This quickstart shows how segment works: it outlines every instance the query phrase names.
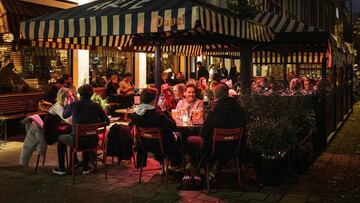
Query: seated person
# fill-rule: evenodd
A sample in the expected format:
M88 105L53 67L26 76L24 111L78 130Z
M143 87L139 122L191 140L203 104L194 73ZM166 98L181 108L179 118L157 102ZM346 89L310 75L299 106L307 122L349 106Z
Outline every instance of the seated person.
M91 100L91 96L92 96L94 92L92 86L88 84L86 84L79 87L78 91L80 95L80 100L76 101L72 101L67 99L65 101L65 105L63 114L63 118L68 118L72 115L72 130L71 134L66 134L59 136L58 140L58 149L59 167L52 170L55 174L62 175L66 174L64 159L67 145L74 145L75 137L75 124L93 124L97 123L104 122L108 125L111 122L102 109L99 104ZM98 141L98 135L89 137L83 138L79 140L79 145L85 148L90 148L97 145ZM84 162L83 165L83 174L87 174L91 172L91 168L89 165L91 157L91 152L84 152L83 155Z
M169 73L165 72L162 72L161 77L161 85L165 84L169 84L170 80L169 82Z
M131 73L127 73L126 72L125 77L119 84L118 94L125 95L134 95L135 91L134 93L135 88L132 82L132 75Z
M133 83L132 82L132 75L131 73L127 73L126 72L125 77L119 84L119 87L117 91L118 95L116 99L119 103L123 105L124 109L133 105L135 91L135 87Z
M107 82L103 79L101 74L97 74L95 78L95 79L92 80L91 85L94 87L105 87L106 83Z
M187 114L190 119L192 111L199 110L203 111L203 101L196 98L195 97L196 86L191 83L186 85L184 94L185 98L184 99L179 101L176 108L177 110L182 111L181 115ZM183 146L184 144L184 149L185 153L190 154L188 158L189 158L188 162L192 162L192 158L194 153L191 147L186 144L187 137L191 136L192 135L197 135L199 134L199 130L197 129L183 128L178 130L181 135L181 142Z
M174 85L183 83L184 85L186 82L185 78L182 72L178 72L178 74L177 72L174 80Z
M143 90L140 97L141 104L135 107L135 113L131 116L132 120L129 125L131 126L142 127L147 128L156 127L160 128L162 133L163 133L164 149L168 156L171 162L171 165L175 166L180 164L182 159L178 151L178 148L175 139L172 132L176 130L176 125L174 121L170 118L155 108L155 100L157 92L156 89L149 88ZM149 148L153 149L154 158L162 164L163 158L159 148L159 143L156 141L144 140L143 144ZM136 143L137 149L137 167L146 166L147 154L143 151L141 149L139 142Z
M215 86L214 90L214 94L216 102L213 109L209 112L201 131L201 137L190 136L187 140L191 146L196 146L199 150L201 147L201 152L200 159L202 164L206 164L209 160L212 146L212 137L214 128L243 128L246 124L245 113L241 106L237 103L235 99L228 96L229 89L227 85L222 83L220 83ZM217 144L217 149L223 153L214 159L221 161L227 161L228 158L227 153L231 153L235 148L232 151L225 147ZM213 165L210 176L214 178L214 172L216 169L217 161L216 163L212 163Z
M106 96L110 102L116 101L115 100L115 98L117 97L113 96L117 94L117 91L119 87L118 80L118 76L114 74L110 76L112 77L111 78L109 82L106 87L107 88L106 91Z
M53 105L51 107L47 113L47 114L44 121L44 133L47 144L53 144L57 141L58 137L62 134L70 133L71 129L71 117L66 119L63 118L63 114L65 102L66 99L70 100L74 100L75 97L72 94L71 90L67 88L62 88L58 91L57 96L57 102Z
M193 84L191 83L186 85L184 94L185 98L179 101L176 107L177 110L185 110L189 112L187 113L191 113L191 111L196 110L203 110L203 101L196 98L195 99L196 86Z
M178 84L177 84L173 87L173 91L176 102L177 104L180 100L184 99L185 84L181 83Z
M159 97L158 104L158 105L161 109L164 112L171 113L172 109L175 109L177 104L176 100L175 99L174 95L169 84L163 84L161 87L161 93Z
M45 100L53 104L55 104L57 101L57 94L59 90L63 87L65 83L64 79L60 78L61 79L57 79L55 83L51 84L50 85L49 89L47 91L45 96Z

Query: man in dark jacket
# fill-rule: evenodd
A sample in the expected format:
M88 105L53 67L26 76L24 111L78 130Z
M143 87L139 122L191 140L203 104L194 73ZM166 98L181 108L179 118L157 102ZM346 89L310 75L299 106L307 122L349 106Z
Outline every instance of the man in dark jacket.
M202 166L209 161L210 153L211 153L212 137L214 128L240 128L245 127L246 124L245 113L241 106L237 103L235 99L228 96L229 89L227 85L223 83L220 83L215 86L214 90L214 95L216 102L215 104L208 114L205 121L201 131L201 137L194 136L188 137L188 143L201 149L200 158L200 166ZM228 160L230 154L228 153L233 153L235 149L235 144L233 148L226 145L217 144L217 151L222 152L214 159L220 161L224 161ZM212 171L216 170L216 165L213 165ZM212 177L214 177L214 173L211 172Z
M156 127L160 128L163 135L163 140L165 153L168 155L172 165L175 166L180 164L182 159L181 159L173 132L176 131L176 123L170 118L159 110L155 108L155 100L157 93L156 89L149 88L143 90L140 97L141 103L134 109L135 113L131 116L132 120L129 125L132 126L134 125L138 128L142 127L147 128L151 128ZM163 157L160 151L158 141L148 140L143 140L143 144L146 148L151 149L154 154L154 158L162 164ZM142 150L138 141L137 144L137 167L146 166L147 153Z
M62 175L66 174L64 163L64 159L66 150L66 145L73 145L75 140L75 128L76 124L93 124L97 123L104 122L109 126L110 121L98 103L95 102L90 99L94 92L92 86L88 84L78 87L78 91L80 95L80 100L76 101L70 101L66 99L63 114L63 118L67 118L72 116L72 133L59 136L58 149L58 154L59 168L53 170L54 174ZM98 144L98 136L96 135L91 137L87 137L79 140L79 146L89 148ZM90 169L89 165L90 159L90 153L84 153L83 174L90 173Z
M203 65L202 62L198 61L200 62L197 62L197 67L198 67L196 80L198 80L202 77L205 77L207 81L209 78L209 73Z
M228 95L229 88L225 83L220 83L215 86L214 91L215 100L216 100L214 107L210 110L202 128L201 135L204 140L204 145L205 151L210 152L209 150L211 149L210 145L214 128L240 128L245 127L246 123L245 116L245 112L236 100Z

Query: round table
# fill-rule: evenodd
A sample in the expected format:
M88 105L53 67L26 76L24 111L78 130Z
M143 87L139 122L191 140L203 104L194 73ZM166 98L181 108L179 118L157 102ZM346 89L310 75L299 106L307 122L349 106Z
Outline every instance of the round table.
M134 110L132 108L128 108L126 109L118 109L114 111L117 113L124 114L124 120L127 121L128 121L128 114L130 114L134 113Z

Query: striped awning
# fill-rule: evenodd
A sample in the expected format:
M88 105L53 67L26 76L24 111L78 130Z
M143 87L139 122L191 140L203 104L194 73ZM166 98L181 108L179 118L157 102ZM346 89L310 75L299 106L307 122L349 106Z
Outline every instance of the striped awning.
M264 12L259 14L255 17L255 21L271 28L277 33L276 41L278 48L283 49L278 51L271 49L261 48L254 52L252 62L255 64L281 64L286 62L288 64L320 64L323 57L327 57L329 66L334 65L332 64L343 66L346 62L347 58L353 58L354 52L351 45L348 45L339 38L331 34L323 32L318 28L306 24L292 19L268 12ZM288 46L284 42L294 44L289 46ZM309 47L304 45L309 42ZM297 48L302 45L302 48ZM299 36L300 33L303 36ZM313 49L315 47L319 47L317 48ZM308 35L310 34L315 36Z
M294 20L290 18L282 16L269 12L262 12L255 17L255 21L271 28L277 33L290 32L317 32L321 31L317 28L313 26L308 25L299 21Z
M265 51L256 51L252 53L252 63L255 64L265 65L270 64L284 64L285 62L288 64L321 64L322 62L322 58L327 54L324 52L320 52L322 51L316 52L307 51L293 52L286 55L285 55L272 51L267 51L263 50Z
M213 6L202 1L196 0L168 1L170 0L134 0L130 1L118 0L100 0L94 2L69 9L49 15L39 17L25 21L21 23L21 37L24 39L36 40L43 39L82 39L81 44L87 45L94 44L111 45L109 37L113 36L112 38L114 43L114 37L126 35L140 35L155 36L159 38L172 36L184 32L190 32L193 30L201 30L205 33L215 34L226 37L256 41L269 41L273 39L274 35L270 29L258 23L246 21L230 15L224 10ZM97 40L106 40L106 43L92 43Z
M31 46L34 47L39 47L53 49L89 49L92 47L90 46L84 45L70 44L58 42L39 41L38 41L32 40L31 42Z
M212 56L222 57L233 58L240 58L240 53L238 50L230 48L230 46L226 45L214 44L211 44L207 45L173 45L165 46L167 45L161 46L161 48L162 52L166 52L172 54L183 56L199 56L203 55ZM119 49L126 51L145 52L154 52L156 47L152 46L132 46L128 47L124 47Z
M239 58L241 57L241 53L239 52L233 51L235 52L219 51L206 51L202 52L202 55L218 57L231 58Z

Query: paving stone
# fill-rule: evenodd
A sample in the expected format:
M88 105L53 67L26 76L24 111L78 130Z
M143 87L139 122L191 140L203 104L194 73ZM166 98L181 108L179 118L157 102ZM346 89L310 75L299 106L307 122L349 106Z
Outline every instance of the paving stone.
M215 202L220 201L221 198L210 196L212 195L208 194L210 195L203 193L196 197L197 200L210 201Z
M152 198L152 197L157 194L155 194L151 192L147 192L139 191L137 190L136 192L131 195L131 197L139 198L141 199L148 200Z
M75 185L74 184L74 188L77 188L85 190L96 190L99 186L98 184L94 183L84 182L80 182L82 183L79 183Z
M136 184L132 187L135 189L139 191L145 192L149 192L161 187L165 187L163 185L159 184L142 183L139 184L140 183Z
M267 201L255 200L251 200L247 203L269 203Z
M154 190L154 192L158 193L167 194L171 194L178 193L179 190L177 189L178 185L176 184L170 184L170 186L169 184L165 190L165 187L159 187Z
M283 194L269 194L267 198L266 197L266 201L271 202L277 202L281 199L282 195Z
M246 192L242 195L240 196L244 198L248 197L248 199L262 200L266 200L265 199L268 195L267 193L255 192Z
M308 200L309 203L317 203L322 202L322 198L320 196L316 195L311 195Z
M155 195L154 198L153 196L151 200L156 201L167 203L168 202L174 202L180 198L180 197L176 195L164 194L157 194L159 195Z
M183 200L194 199L202 193L199 191L179 191L179 197L180 195Z
M220 202L227 203L238 203L245 202L238 199L233 199L229 198L231 199L225 198L224 198L220 200Z
M5 176L15 178L22 178L28 176L29 174L27 173L16 171L0 170L0 176Z
M299 203L303 202L305 203L307 201L308 195L294 194L285 194L281 200L280 199L280 203L292 202L293 203Z
M123 188L119 188L111 192L113 194L122 195L129 196L137 192L135 189Z

